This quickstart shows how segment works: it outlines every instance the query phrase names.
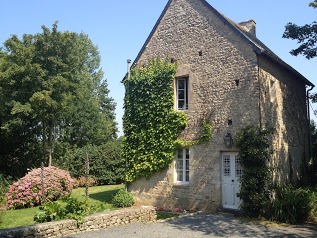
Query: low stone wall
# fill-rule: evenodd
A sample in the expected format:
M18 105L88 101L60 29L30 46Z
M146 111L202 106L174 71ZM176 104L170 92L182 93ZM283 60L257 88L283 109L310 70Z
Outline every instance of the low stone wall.
M26 238L49 237L56 237L68 235L91 230L104 229L110 227L122 225L131 223L140 222L149 222L156 221L156 210L152 207L139 207L137 208L128 208L104 213L100 213L92 215L85 217L83 224L78 224L76 220L67 220L38 224L30 226L20 227L0 230L0 238Z

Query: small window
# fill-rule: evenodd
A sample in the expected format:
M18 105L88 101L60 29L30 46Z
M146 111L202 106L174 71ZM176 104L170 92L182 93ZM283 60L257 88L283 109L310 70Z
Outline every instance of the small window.
M175 164L176 179L174 180L178 183L189 183L189 149L187 148L181 148L177 150Z
M177 105L177 109L180 110L187 110L188 108L188 79L187 77L183 77L181 78L177 78L176 81L176 89Z

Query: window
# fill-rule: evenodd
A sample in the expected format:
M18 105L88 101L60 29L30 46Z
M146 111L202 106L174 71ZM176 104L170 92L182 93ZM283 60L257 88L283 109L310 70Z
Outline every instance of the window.
M187 110L188 108L188 77L184 77L180 78L177 78L176 81L176 87L177 105L177 109L180 110Z
M176 156L175 167L176 175L176 179L175 179L177 183L189 183L189 149L187 148L181 148L177 150Z
M239 155L236 155L235 158L235 169L236 177L241 177L243 172L242 169L241 165L241 161Z
M231 175L231 170L230 159L230 155L224 155L223 158L223 173L225 177L230 177Z
M271 103L275 103L276 101L276 90L277 84L276 86L277 82L276 84L275 79L272 80L271 78L270 83L269 89L270 91L270 101Z

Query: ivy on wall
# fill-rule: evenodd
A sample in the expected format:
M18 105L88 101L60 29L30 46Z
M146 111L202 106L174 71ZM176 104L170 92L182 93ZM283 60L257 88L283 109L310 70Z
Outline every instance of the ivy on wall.
M130 77L125 79L124 84L126 92L124 100L124 105L123 128L125 136L123 140L123 150L122 155L126 162L128 170L126 174L127 181L130 182L141 177L148 177L156 171L167 168L174 158L174 152L177 145L177 138L181 130L186 124L187 118L184 113L173 110L174 103L173 82L176 71L176 65L165 60L155 59L148 64L139 68L131 68Z
M178 139L177 142L178 147L189 147L200 144L210 141L210 140L212 137L212 128L211 124L209 124L204 118L202 125L202 131L199 139L190 141L185 141L181 139Z
M269 136L273 131L270 129L263 129L252 126L248 126L244 128L236 135L235 140L236 146L240 149L239 156L241 165L243 169L243 173L240 179L241 187L238 195L242 201L241 208L249 217L257 217L266 214L264 214L269 206L269 195L267 187L267 183L269 178L269 169L266 161L270 158L269 144L268 142Z

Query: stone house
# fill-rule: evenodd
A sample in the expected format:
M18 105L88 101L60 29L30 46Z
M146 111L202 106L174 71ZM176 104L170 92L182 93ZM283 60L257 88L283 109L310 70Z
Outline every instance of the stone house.
M242 172L238 157L239 149L229 143L231 138L246 125L270 126L276 129L270 144L273 154L270 164L275 183L296 181L300 178L303 166L309 156L309 144L307 106L306 94L314 85L265 46L256 36L256 23L252 20L237 24L220 13L204 0L169 0L166 6L136 59L133 65L141 65L154 58L168 58L179 63L175 79L175 110L183 110L190 120L181 135L184 140L194 140L200 137L202 121L206 119L213 127L213 137L209 142L178 150L174 161L168 169L156 173L148 179L140 179L128 185L130 190L135 196L137 203L168 207L176 207L209 211L215 211L220 208L238 209L240 202L236 194L239 189L239 178Z

